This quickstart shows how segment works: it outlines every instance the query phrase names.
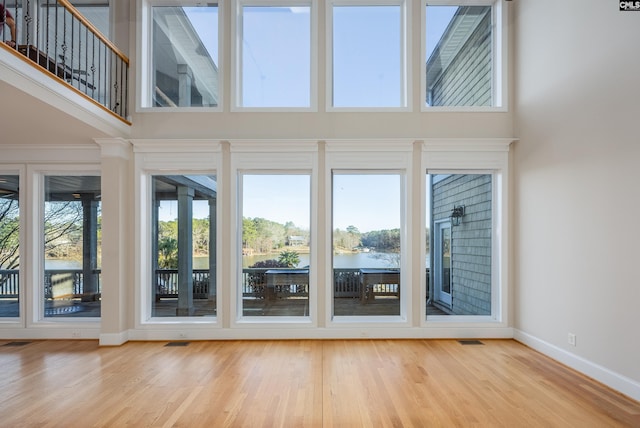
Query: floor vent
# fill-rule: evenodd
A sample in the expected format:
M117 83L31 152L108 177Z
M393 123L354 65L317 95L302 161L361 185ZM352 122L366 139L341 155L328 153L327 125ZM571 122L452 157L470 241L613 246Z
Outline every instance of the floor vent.
M24 341L15 341L13 342L9 342L3 345L4 346L14 346L12 347L20 346L24 346L29 344L32 342Z
M459 343L463 345L483 345L483 343L479 340L459 340Z
M174 342L168 342L165 346L171 347L184 346L188 346L190 342L181 341L178 341Z

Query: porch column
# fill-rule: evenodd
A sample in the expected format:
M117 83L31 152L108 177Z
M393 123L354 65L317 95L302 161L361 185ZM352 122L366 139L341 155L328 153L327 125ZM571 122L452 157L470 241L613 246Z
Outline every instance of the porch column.
M195 310L193 303L193 272L192 259L193 253L192 223L193 219L192 210L192 203L194 195L194 189L184 186L179 186L177 190L178 194L178 306L176 310L176 316L190 316L194 314Z
M98 285L97 276L94 272L97 267L97 213L98 201L95 200L95 195L91 194L86 194L82 196L83 217L83 247L82 251L83 289L81 300L84 302L95 301L98 291Z
M191 89L193 77L193 74L190 68L187 64L177 64L178 82L178 103L179 107L187 107L191 106Z
M209 287L208 300L215 300L217 292L216 275L217 269L216 265L217 249L216 241L217 239L217 221L216 217L217 199L209 199L209 273Z
M152 198L151 221L151 226L152 230L151 235L151 246L152 260L151 264L152 270L152 301L155 302L159 299L157 296L159 283L158 280L158 248L159 226L159 210L160 202L157 198L156 193L156 180L152 178L152 187L151 192Z

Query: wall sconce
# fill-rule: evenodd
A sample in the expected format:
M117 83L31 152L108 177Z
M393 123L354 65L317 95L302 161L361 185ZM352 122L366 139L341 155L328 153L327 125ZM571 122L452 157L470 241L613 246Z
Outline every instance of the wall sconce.
M459 206L454 206L453 210L451 211L450 218L452 226L459 226L465 213L465 207L466 206L463 205Z

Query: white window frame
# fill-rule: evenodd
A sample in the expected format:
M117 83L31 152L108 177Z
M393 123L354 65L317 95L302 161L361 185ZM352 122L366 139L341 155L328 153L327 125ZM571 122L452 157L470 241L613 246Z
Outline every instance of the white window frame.
M318 10L317 1L309 0L232 0L232 8L231 31L232 36L231 51L231 62L232 66L231 79L231 112L318 112L318 104ZM242 12L244 6L275 7L309 7L310 11L310 103L308 107L246 107L242 105L242 51L243 17Z
M217 0L218 14L218 105L214 107L153 107L152 102L152 91L151 84L153 80L152 76L154 72L153 67L153 7L160 6L193 7L201 6L202 2L195 0L138 0L137 14L140 18L140 25L136 25L136 45L138 49L138 64L136 76L136 112L219 112L223 111L225 87L224 65L224 42L223 38L224 30L223 25L224 21L224 0Z
M326 141L326 161L325 182L326 194L324 215L329 224L326 234L325 274L329 283L324 304L326 324L333 328L367 328L376 327L387 328L408 327L412 325L412 302L415 297L411 270L413 238L408 232L412 223L412 199L408 196L413 194L412 187L412 142L408 140L360 140L356 141L340 140ZM345 171L351 172L359 171L363 174L374 174L378 173L399 174L401 178L400 223L401 250L400 276L406 292L400 292L400 314L388 316L333 316L333 264L332 260L333 226L333 206L332 183L334 171L338 172Z
M243 140L241 141L231 141L231 179L230 184L231 202L231 221L236 235L232 236L229 259L232 275L231 283L234 284L230 292L230 309L231 327L239 329L271 329L291 325L297 328L312 329L318 327L318 313L317 309L318 291L317 275L318 267L318 255L314 245L317 229L318 192L317 188L318 166L317 145L316 141L291 141ZM241 174L294 174L299 173L308 174L310 178L310 230L312 242L310 255L309 284L309 315L300 317L296 316L243 316L241 301L242 264L241 253L242 227L241 223L242 209L242 189Z
M30 255L31 266L29 274L30 280L24 283L32 285L26 292L30 311L27 321L27 327L49 327L54 328L58 326L71 327L75 329L85 328L92 329L99 328L102 317L44 317L44 273L45 269L44 244L44 236L45 176L92 176L101 177L101 169L99 164L57 164L48 166L40 166L28 165L27 172L31 185L31 208L28 220L30 232L33 232L30 242L31 248L36 249Z
M508 112L508 73L508 36L509 32L508 23L508 3L502 0L421 0L421 7L420 14L421 18L420 79L420 104L422 112ZM426 92L427 88L426 75L426 21L426 6L492 6L492 106L429 106L426 102Z
M509 261L508 244L509 240L508 201L509 189L509 146L514 139L425 139L422 147L423 195L426 191L427 174L492 174L492 226L491 311L490 315L426 315L426 275L421 275L420 300L421 326L426 328L475 327L509 327L509 313L508 309L509 293L508 271ZM422 273L426 268L426 247L422 244L421 249ZM426 228L426 204L423 204L421 220L423 232Z
M27 222L26 215L28 211L24 208L27 196L26 192L27 188L25 180L25 169L23 165L8 164L0 165L0 175L13 175L18 176L19 184L18 205L19 203L19 246L18 253L19 251L20 264L18 269L19 281L18 312L19 311L18 317L0 317L0 325L2 328L9 327L23 327L26 318L27 284L32 283L26 279L27 269L25 264L30 263L25 260L27 253L25 250L25 229Z
M135 163L135 229L137 233L135 247L136 282L134 303L135 309L135 331L130 332L130 338L145 340L155 337L166 337L168 331L175 336L175 329L188 328L188 338L205 340L215 338L215 332L220 326L224 311L222 304L227 289L223 287L221 267L216 270L217 296L216 316L199 316L151 317L152 294L150 285L152 281L152 229L150 213L152 209L152 177L156 175L215 175L220 181L221 169L221 149L219 141L211 140L130 140L134 147ZM222 224L221 217L223 210L221 200L216 205L216 235L217 239L216 266L222 267L221 242ZM180 331L177 336L187 339L187 333ZM218 186L218 193L221 192L223 186Z
M413 103L412 76L412 64L411 59L413 55L411 31L411 1L405 0L326 0L326 54L325 63L326 87L325 100L327 112L411 112ZM334 6L401 6L401 23L400 36L401 44L400 48L401 56L400 64L403 69L400 71L401 79L401 107L334 107L333 95L333 11Z

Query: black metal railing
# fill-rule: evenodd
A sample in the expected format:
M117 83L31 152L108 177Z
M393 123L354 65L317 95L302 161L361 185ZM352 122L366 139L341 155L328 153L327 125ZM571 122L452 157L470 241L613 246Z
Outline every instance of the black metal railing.
M14 1L0 0L0 4L6 5L5 12L14 18L17 34L13 44L11 31L2 31L2 41L14 48L27 58L125 121L129 114L128 105L128 91L129 59L67 0L36 0Z

